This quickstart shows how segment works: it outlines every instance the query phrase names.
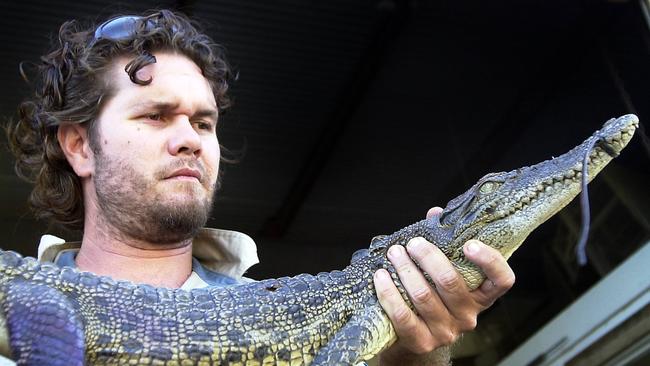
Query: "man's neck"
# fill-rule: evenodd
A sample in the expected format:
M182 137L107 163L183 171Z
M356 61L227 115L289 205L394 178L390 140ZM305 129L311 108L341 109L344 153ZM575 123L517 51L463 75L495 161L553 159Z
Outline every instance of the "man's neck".
M166 248L159 248L153 245L108 234L102 230L96 228L87 227L84 233L81 248L76 258L77 267L81 270L111 277L115 279L132 281L136 283L147 284L158 287L180 288L191 274L192 268L192 249L191 238L184 242L171 245Z

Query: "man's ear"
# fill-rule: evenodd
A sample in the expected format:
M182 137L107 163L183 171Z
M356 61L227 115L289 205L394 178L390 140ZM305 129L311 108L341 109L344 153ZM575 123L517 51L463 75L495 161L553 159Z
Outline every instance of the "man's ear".
M82 178L91 176L94 170L94 155L92 151L88 137L87 126L77 123L64 123L59 125L57 133L59 144L68 162L78 176Z

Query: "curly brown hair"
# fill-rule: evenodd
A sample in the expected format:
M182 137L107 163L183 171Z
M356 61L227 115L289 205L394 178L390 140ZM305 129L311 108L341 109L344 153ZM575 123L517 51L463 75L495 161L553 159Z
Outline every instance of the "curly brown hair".
M169 51L183 54L195 62L211 85L218 108L221 112L231 104L227 93L231 72L222 48L201 31L198 25L183 15L167 10L145 12L134 20L128 34L116 40L94 36L97 26L85 27L76 21L68 21L61 26L50 52L41 58L41 62L36 65L35 90L33 97L21 103L18 109L18 119L6 126L10 149L16 158L15 169L18 176L34 184L28 203L38 218L46 219L72 229L83 229L84 207L80 180L69 164L59 144L57 136L58 126L62 123L86 123L91 144L97 144L93 124L104 105L114 93L107 77L112 61L121 56L133 56L125 69L133 83L145 85L152 81L138 79L136 74L142 67L156 62L152 53L156 51ZM21 75L27 79L21 65Z

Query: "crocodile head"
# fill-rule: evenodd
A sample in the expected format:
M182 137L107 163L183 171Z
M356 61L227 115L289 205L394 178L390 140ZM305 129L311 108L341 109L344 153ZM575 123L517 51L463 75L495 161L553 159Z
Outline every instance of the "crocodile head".
M484 277L480 270L464 258L462 247L466 240L476 238L497 249L507 258L515 251L533 230L569 203L581 190L581 178L583 170L583 159L588 153L588 181L594 178L628 143L638 125L638 118L633 115L627 115L609 121L598 131L580 145L560 156L529 167L522 168L508 172L492 173L483 177L465 193L449 202L441 214L436 218L447 237L446 243L440 246L464 277L471 288L476 288L482 281Z

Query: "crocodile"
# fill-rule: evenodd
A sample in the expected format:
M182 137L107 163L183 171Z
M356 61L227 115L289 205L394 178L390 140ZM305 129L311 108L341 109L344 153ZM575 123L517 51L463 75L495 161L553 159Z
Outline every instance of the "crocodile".
M347 268L325 273L271 279L230 287L211 287L186 291L139 285L45 263L8 251L0 251L0 327L8 331L12 356L21 365L249 365L351 365L370 358L392 344L397 339L391 323L378 302L373 286L372 275L380 267L396 273L385 255L391 245L405 245L410 238L421 236L438 246L449 258L471 288L476 288L484 279L484 274L463 256L462 245L469 239L476 238L497 249L507 258L519 247L529 233L571 201L581 190L581 174L590 180L629 142L638 124L637 116L627 115L609 121L582 144L556 158L508 172L487 174L463 194L449 202L440 215L425 219L389 235L374 237L368 249L355 252ZM393 276L397 286L403 290L397 276Z

